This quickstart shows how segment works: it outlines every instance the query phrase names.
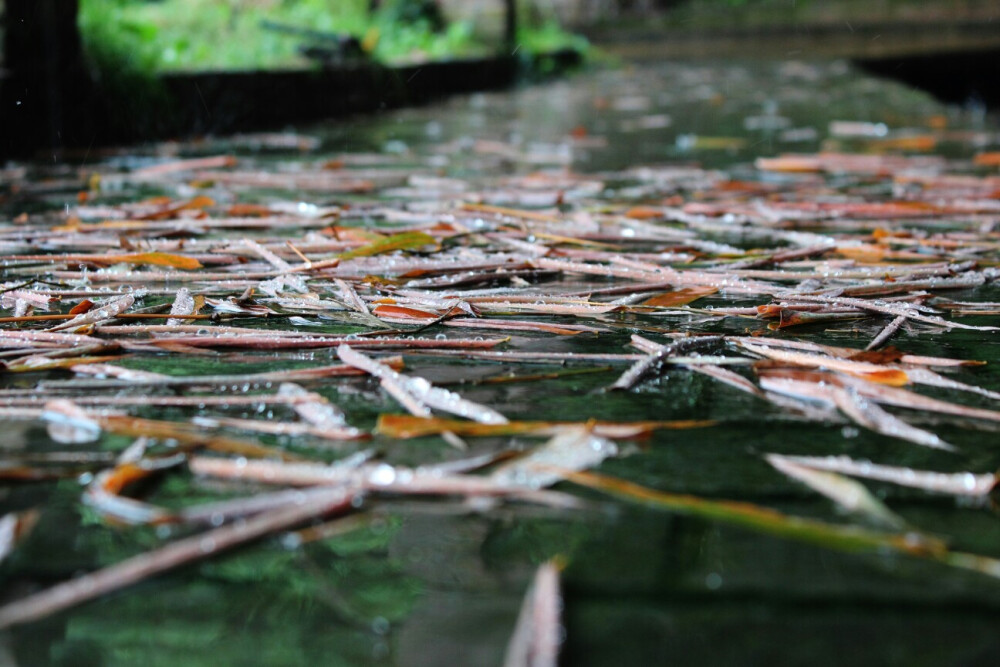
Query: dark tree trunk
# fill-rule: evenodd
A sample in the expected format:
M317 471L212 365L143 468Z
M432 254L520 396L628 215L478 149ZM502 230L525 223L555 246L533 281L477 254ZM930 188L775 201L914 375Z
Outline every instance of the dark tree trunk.
M31 146L64 146L75 131L88 123L80 103L89 96L89 77L83 63L83 56L77 24L78 0L6 0L4 18L4 59L7 75L0 86L0 107L5 126L0 152L14 153Z

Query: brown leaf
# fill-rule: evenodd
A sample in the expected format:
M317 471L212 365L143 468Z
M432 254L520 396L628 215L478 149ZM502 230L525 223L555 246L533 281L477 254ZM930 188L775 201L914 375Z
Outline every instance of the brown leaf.
M664 292L654 296L642 302L643 306L668 307L672 307L686 305L701 298L718 292L718 289L714 287L690 287L672 291Z
M877 364L891 364L899 362L905 354L892 346L879 350L861 351L848 357L851 361L858 361Z
M88 312L94 305L94 303L88 299L84 299L70 310L68 314L75 316Z

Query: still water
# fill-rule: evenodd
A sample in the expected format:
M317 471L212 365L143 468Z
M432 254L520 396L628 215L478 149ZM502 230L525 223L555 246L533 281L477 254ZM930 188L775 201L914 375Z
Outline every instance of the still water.
M0 635L0 664L43 665L499 665L527 584L537 564L557 555L565 559L564 665L887 665L998 664L1000 581L892 554L850 555L595 498L591 509L570 513L511 504L483 512L452 502L385 502L328 538L296 546L277 537L157 578L82 607ZM354 156L358 168L405 169L473 184L555 168L593 174L600 187L585 194L594 201L638 196L618 188L611 173L641 165L698 165L754 179L753 159L788 152L856 149L870 138L938 133L937 152L964 158L997 145L997 123L976 108L943 107L925 95L857 73L845 62L728 61L636 66L590 72L513 91L454 98L434 105L296 130L320 141L308 160ZM831 503L773 471L761 454L844 454L923 469L992 471L1000 467L995 435L944 423L931 425L959 448L957 455L925 449L852 428L787 421L757 400L687 371L671 371L629 393L603 393L620 369L514 384L475 384L468 381L524 368L407 357L408 371L450 387L513 418L575 420L714 419L717 426L689 431L660 431L602 466L600 471L662 490L757 503L793 514L843 522ZM41 505L42 519L32 536L0 569L3 588L18 593L114 562L161 543L155 528L110 528L80 504L78 479L0 487L0 512ZM880 484L868 484L893 510L931 534L948 535L955 548L1000 557L1000 524L993 509ZM963 372L962 381L1000 390L1000 345L976 332L954 331L937 336L900 335L895 344L909 352L988 360L991 365ZM370 428L379 412L399 410L378 388L354 383L319 387L357 426ZM628 331L566 341L525 334L511 342L517 349L586 352L626 351ZM176 147L183 155L232 151L254 157L262 167L294 171L301 152L261 151L226 139ZM435 438L396 442L377 437L370 443L395 463L412 464L451 457L453 452ZM204 502L226 493L205 482L178 475L151 489L149 499L174 506ZM2 449L42 451L55 448L38 424L10 422ZM226 361L148 359L142 369L173 374L224 373ZM797 333L819 342L863 348L878 326ZM329 362L329 355L261 355L240 372ZM72 204L72 195L55 191L12 203L5 214ZM448 182L428 180L380 192L382 198L413 201ZM162 145L107 156L105 165L133 165L151 161ZM365 196L314 194L300 197L309 204L362 202ZM243 193L243 200L274 201L290 194L263 188ZM698 325L700 329L739 334L745 325L728 321ZM516 206L550 205L512 190L506 203ZM953 298L997 301L997 289L985 288ZM478 452L506 444L496 439L475 441ZM125 441L106 436L100 447L119 450ZM188 419L196 412L176 410L166 418ZM2 380L7 388L39 378ZM755 305L714 299L714 305ZM294 448L291 440L261 439Z

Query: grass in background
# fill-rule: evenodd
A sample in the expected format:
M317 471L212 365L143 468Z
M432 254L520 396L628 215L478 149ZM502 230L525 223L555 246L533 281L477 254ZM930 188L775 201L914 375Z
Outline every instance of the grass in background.
M367 13L368 0L231 0L227 2L203 0L82 0L80 12L81 33L91 57L101 63L111 56L125 67L142 71L284 68L303 67L312 64L297 52L306 39L260 28L264 20L321 32L354 35L369 49L374 59L384 62L442 58L488 52L490 48L478 42L469 22L452 22L437 33L426 20L400 21L391 1L372 16Z

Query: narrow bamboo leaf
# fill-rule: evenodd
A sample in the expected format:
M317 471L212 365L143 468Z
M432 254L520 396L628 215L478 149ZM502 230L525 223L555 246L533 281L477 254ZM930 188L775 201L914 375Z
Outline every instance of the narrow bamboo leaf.
M434 246L438 244L435 238L423 232L406 232L382 238L369 244L342 253L339 258L343 260L362 257L368 257L399 250L412 250L429 246Z
M689 304L701 298L718 292L718 289L714 287L689 287L674 291L664 292L649 298L642 302L644 306L667 307L674 307Z
M849 512L862 515L883 526L897 530L905 527L905 521L876 498L860 483L833 472L812 469L786 457L775 454L768 454L766 459L771 465L784 474L804 484L819 493L829 498Z
M402 415L380 414L375 432L388 437L404 439L421 437L448 432L467 437L485 436L536 435L542 436L551 435L561 429L577 426L590 428L595 435L610 438L629 438L643 436L655 430L699 428L714 425L714 421L702 420L621 422L603 422L599 421L577 422L516 421L503 424L494 424L471 422L462 420Z
M560 622L560 617L563 604L559 584L560 562L549 561L539 567L525 596L514 631L508 644L503 663L504 667L557 667L559 648L564 636Z
M846 525L832 524L811 519L786 515L775 510L744 502L705 499L689 495L662 492L622 480L592 473L567 472L564 477L569 481L636 503L667 511L700 517L749 529L783 538L811 543L830 548L854 552L892 550L918 556L931 557L946 554L946 547L936 538L916 533L887 533Z
M132 264L142 265L165 266L180 269L191 270L203 268L203 265L196 259L179 255L161 252L148 252L142 253L116 255L109 255L108 258L116 262L124 262Z
M831 471L862 478L877 480L932 492L961 496L984 497L988 496L997 484L997 476L992 473L978 474L970 472L947 473L879 464L868 461L856 461L844 456L813 457L801 456L782 457L788 461L817 470Z
M618 452L617 446L611 441L593 434L587 427L562 427L548 442L531 451L524 457L499 466L491 475L491 479L502 485L525 486L538 489L549 486L563 479L563 472L568 470L575 471L582 470L599 465L606 458L615 456Z

